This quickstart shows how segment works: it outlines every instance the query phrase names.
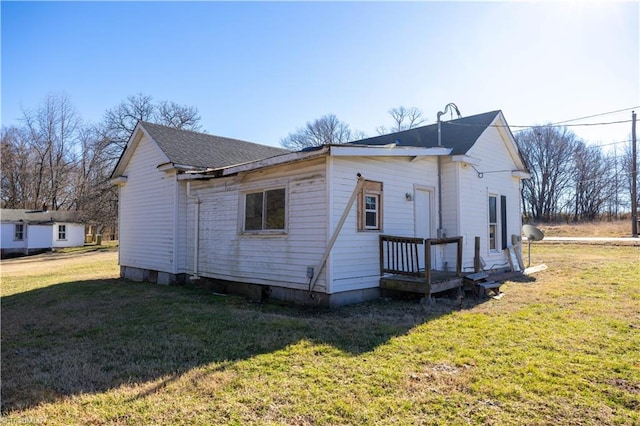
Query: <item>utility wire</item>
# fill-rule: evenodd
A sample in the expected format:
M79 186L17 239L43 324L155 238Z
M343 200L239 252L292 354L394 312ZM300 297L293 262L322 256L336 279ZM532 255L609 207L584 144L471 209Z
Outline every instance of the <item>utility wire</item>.
M620 124L628 123L633 120L625 120L609 122L595 123L569 124L563 124L565 123L603 116L627 111L636 109L640 109L640 106L633 106L631 107L605 112L577 118L569 119L547 124L529 125L511 125L507 126L497 125L490 125L490 127L503 128L518 128L518 130L514 130L514 132L519 132L528 129L538 127L570 127L593 126ZM448 121L447 124L462 126L487 127L483 125L479 124L461 123L457 123L454 121Z
M490 125L467 123L459 123L454 121L442 122L450 125L472 127L485 127L508 128L522 128L514 131L521 131L532 128L541 127L571 127L594 126L598 126L629 123L633 120L622 120L620 121L594 123L570 124L557 124L535 125L500 125L496 124Z
M601 113L583 117L566 120L553 123L551 123L552 125L565 123L569 122L582 120L584 119L597 117L622 112L640 108L640 106L636 106L632 107Z

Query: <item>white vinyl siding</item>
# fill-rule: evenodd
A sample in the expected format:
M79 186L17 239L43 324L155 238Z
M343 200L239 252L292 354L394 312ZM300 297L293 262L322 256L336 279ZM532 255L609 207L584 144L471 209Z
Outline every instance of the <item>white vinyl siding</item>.
M234 177L192 183L192 193L200 198L200 234L199 275L232 281L279 286L303 290L308 289L307 267L311 266L316 268L323 255L327 240L327 223L326 214L327 196L324 163L324 159L292 166L283 166L238 178ZM261 191L266 188L286 188L287 216L287 233L243 233L244 215L242 209L244 194ZM188 200L187 217L187 269L193 265L193 249L194 209L193 200ZM325 291L325 274L323 270L315 287L316 291Z
M18 240L15 238L16 234L15 223L11 222L6 222L1 224L0 239L1 237L1 246L3 250L24 248L28 247L27 242L30 233L29 226L25 224L23 226L23 240Z
M174 251L175 174L158 170L157 166L165 161L158 147L145 135L141 139L132 156L123 175L127 176L127 180L120 188L119 200L120 212L119 244L120 245L120 265L159 271L173 273L175 260Z
M481 249L480 254L488 267L509 267L507 256L502 250L500 214L500 196L506 196L507 204L507 244L511 245L511 235L520 235L521 226L521 214L519 202L520 196L520 182L518 178L512 176L510 171L517 167L501 138L498 127L488 127L467 154L471 158L477 163L473 167L469 164L457 163L460 176L460 233L464 238L463 260L466 271L473 271L474 237L478 236L482 239L480 245ZM488 198L496 195L497 207L496 250L490 249L489 232L489 205ZM483 173L481 179L478 175L478 171Z
M52 227L50 236L53 242L51 246L55 248L70 247L84 246L85 234L85 227L83 224L73 223L66 223L62 224L58 223Z
M437 173L436 158L432 157L411 161L411 157L379 157L361 158L333 157L331 167L331 190L332 199L329 235L333 232L357 183L357 172L367 180L383 183L382 225L385 235L415 236L414 214L414 202L407 199L406 194L413 194L415 186L426 187L437 187ZM358 232L357 209L354 204L349 214L329 258L331 279L330 289L332 293L379 287L379 232Z

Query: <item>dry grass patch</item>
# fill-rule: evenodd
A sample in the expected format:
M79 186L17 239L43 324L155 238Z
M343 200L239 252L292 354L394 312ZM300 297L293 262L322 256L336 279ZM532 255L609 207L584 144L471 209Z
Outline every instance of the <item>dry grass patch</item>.
M536 226L544 231L546 236L553 237L627 237L631 236L631 220L616 220L614 221L598 221L579 223L541 223Z
M546 263L550 269L538 274L533 282L504 284L502 300L466 301L462 311L447 303L428 308L413 301L380 301L332 310L253 304L237 298L216 296L199 289L136 284L111 277L118 271L114 263L104 271L100 258L86 257L87 263L70 266L58 276L41 269L44 285L35 271L11 275L2 299L2 399L4 420L12 423L37 418L52 424L401 424L587 424L640 424L640 271L637 247L563 246L538 246L532 251L532 263ZM71 277L94 270L95 275L76 280Z

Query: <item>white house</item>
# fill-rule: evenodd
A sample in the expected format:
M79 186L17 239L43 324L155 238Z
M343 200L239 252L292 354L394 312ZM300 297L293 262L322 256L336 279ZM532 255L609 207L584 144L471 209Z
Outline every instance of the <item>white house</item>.
M2 257L14 254L22 254L26 255L49 250L54 248L84 246L85 226L81 219L81 213L76 211L56 211L12 209L0 209L1 231L1 245Z
M441 123L440 138L436 124L341 145L333 145L294 152L143 123L138 124L111 178L120 188L120 273L126 278L164 283L183 282L187 277L209 280L223 291L240 292L257 297L335 305L379 297L384 235L412 238L420 242L419 265L422 269L446 271L457 268L472 272L477 251L486 270L502 270L509 267L509 258L503 249L511 244L512 235L521 235L520 180L528 174L502 112L496 111ZM449 245L430 251L431 268L424 268L425 241L444 242L447 236L461 242L460 263ZM231 159L232 152L244 157Z

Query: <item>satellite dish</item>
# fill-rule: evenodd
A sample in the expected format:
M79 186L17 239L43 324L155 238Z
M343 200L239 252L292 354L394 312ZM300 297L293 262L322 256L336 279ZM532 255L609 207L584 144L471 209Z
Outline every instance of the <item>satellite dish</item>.
M526 236L528 243L528 267L530 266L531 260L531 241L541 241L544 237L544 232L534 226L529 224L525 224L522 228L522 233Z
M532 225L526 224L522 226L522 233L526 236L529 241L539 241L543 239L544 237L544 232Z

